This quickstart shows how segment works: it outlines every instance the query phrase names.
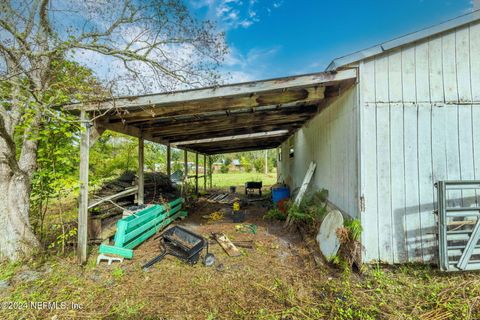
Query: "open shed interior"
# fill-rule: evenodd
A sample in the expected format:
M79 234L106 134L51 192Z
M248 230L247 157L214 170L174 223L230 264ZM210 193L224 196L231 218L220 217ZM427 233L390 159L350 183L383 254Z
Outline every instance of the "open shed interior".
M86 111L94 121L96 128L106 129L195 152L209 155L214 154L274 148L278 146L343 92L355 83L356 70L352 69L331 73L320 73L213 87L131 97L122 97L80 105L71 105L66 108L73 110L78 109Z

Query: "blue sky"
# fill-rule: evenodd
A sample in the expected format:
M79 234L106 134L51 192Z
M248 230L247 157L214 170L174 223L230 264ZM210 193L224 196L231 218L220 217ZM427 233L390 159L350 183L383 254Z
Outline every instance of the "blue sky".
M224 70L231 74L230 82L242 81L313 72L323 71L332 59L435 24L450 19L468 12L473 7L470 0L316 0L187 0L194 14L203 19L210 19L216 21L220 29L225 31L228 44L231 50L226 59Z

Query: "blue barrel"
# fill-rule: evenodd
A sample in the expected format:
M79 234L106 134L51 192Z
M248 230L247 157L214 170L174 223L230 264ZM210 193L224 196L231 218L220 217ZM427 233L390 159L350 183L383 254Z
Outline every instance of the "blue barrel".
M282 187L276 187L272 188L272 199L275 204L284 199L286 199L290 197L290 192L288 187L286 186Z

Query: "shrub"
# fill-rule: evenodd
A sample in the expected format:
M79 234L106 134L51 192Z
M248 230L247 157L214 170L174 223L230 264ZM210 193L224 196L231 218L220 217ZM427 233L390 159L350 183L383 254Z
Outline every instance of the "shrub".
M272 208L265 214L263 218L265 219L278 220L282 221L286 220L286 214L278 209L279 208Z
M222 164L222 166L220 168L220 172L223 173L227 173L229 172L229 168L228 165L224 164Z

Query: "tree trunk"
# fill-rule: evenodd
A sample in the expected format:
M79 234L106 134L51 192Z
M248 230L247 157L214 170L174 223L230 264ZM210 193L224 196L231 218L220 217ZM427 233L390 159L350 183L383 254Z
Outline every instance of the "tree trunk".
M39 243L32 231L29 219L30 188L30 178L24 174L14 173L5 161L0 161L0 259L18 260L29 256L39 248Z

